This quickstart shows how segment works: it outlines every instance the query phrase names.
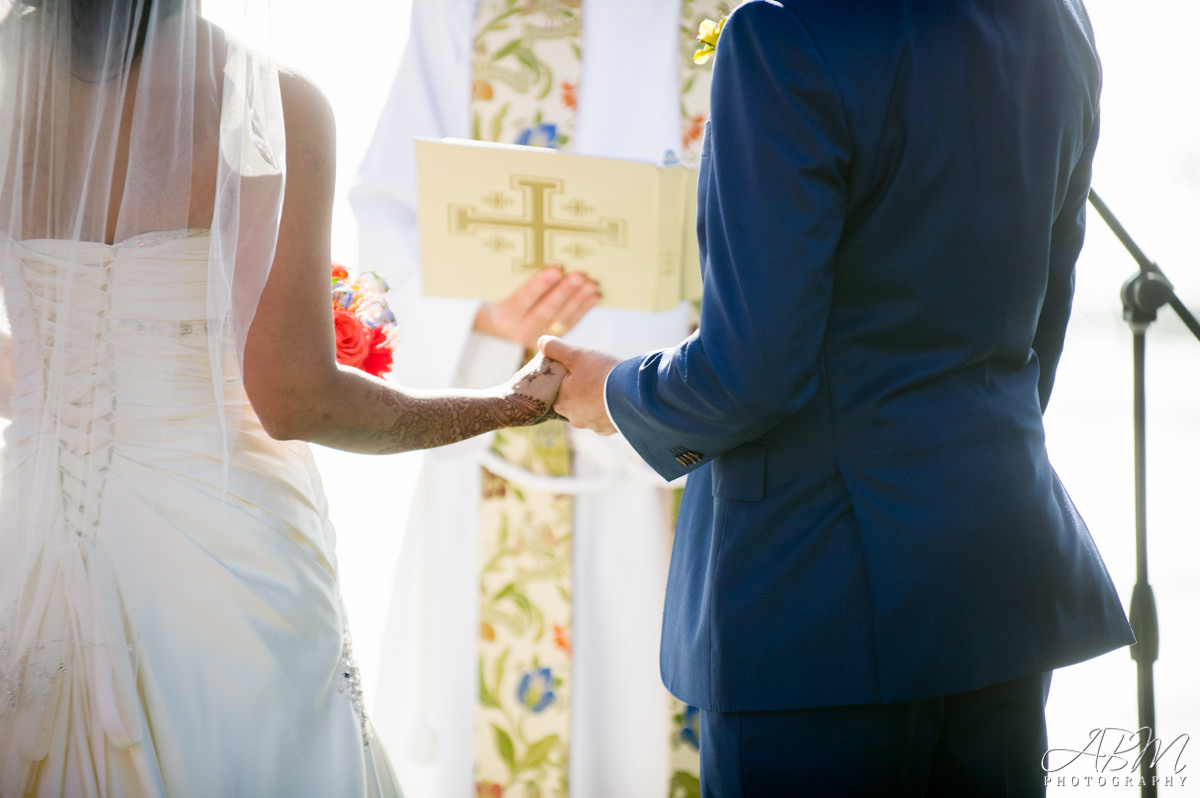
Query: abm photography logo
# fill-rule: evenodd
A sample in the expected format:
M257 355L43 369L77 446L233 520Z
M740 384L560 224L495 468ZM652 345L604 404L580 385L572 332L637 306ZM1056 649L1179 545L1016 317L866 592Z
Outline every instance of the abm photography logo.
M1080 748L1057 748L1048 750L1042 760L1046 787L1134 787L1149 786L1185 789L1190 777L1184 755L1190 740L1190 734L1181 734L1172 739L1155 737L1151 729L1144 727L1136 731L1108 727L1093 729L1086 744ZM1149 765L1149 775L1142 773L1143 764Z

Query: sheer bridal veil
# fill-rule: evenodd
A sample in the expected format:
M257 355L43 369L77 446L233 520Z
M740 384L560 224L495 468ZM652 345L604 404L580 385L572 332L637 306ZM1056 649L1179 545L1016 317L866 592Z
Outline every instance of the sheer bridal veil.
M144 234L202 228L212 230L209 321L232 329L240 348L273 256L283 189L284 134L277 76L271 59L242 45L243 36L265 41L269 3L238 0L221 29L202 18L195 0L0 0L0 148L0 241L11 243L45 238L87 247L96 242L118 244ZM3 253L7 282L15 254Z
M277 71L269 57L241 43L262 40L270 3L239 0L220 28L203 17L197 0L0 0L0 288L5 313L0 317L0 413L13 417L0 450L0 757L8 748L7 734L29 741L21 756L35 759L52 732L71 678L111 686L70 711L86 713L88 726L114 740L137 737L127 720L130 684L107 641L121 638L122 619L83 599L63 600L70 591L99 591L103 570L88 558L87 522L98 510L86 476L104 469L85 441L111 417L112 407L81 374L102 370L105 350L86 341L102 339L110 307L105 266L120 248L208 230L207 327L216 405L241 400L240 353L274 254L284 183L284 131ZM0 794L8 794L8 765L0 760ZM235 434L237 414L227 413L226 433Z

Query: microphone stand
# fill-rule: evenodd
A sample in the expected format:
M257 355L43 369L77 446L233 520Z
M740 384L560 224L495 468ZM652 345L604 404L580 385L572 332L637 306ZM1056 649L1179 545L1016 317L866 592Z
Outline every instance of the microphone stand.
M1133 336L1135 507L1136 578L1129 610L1129 621L1138 641L1130 647L1131 657L1137 664L1138 706L1142 756L1140 761L1141 791L1142 798L1155 798L1158 792L1151 773L1155 757L1145 754L1154 737L1155 715L1153 680L1153 664L1159 653L1159 633L1156 605L1148 577L1146 511L1146 474L1145 363L1145 334L1162 305L1170 305L1195 337L1200 341L1200 324L1176 296L1172 285L1160 268L1145 255L1094 190L1088 194L1091 204L1138 264L1140 271L1123 284L1121 292L1124 319L1130 326Z

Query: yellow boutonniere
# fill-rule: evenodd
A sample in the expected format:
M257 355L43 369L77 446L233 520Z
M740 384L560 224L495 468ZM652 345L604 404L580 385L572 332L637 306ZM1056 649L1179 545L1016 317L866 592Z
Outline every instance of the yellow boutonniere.
M716 47L727 17L723 17L717 23L710 19L706 19L700 24L697 39L700 45L692 58L696 64L705 64L716 51Z

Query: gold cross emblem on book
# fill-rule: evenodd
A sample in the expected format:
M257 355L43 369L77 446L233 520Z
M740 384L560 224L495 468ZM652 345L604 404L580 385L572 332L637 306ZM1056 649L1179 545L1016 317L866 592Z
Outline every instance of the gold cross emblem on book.
M550 206L552 195L564 193L564 182L560 179L520 175L514 175L511 179L512 188L519 189L523 194L522 213L484 213L465 205L450 205L450 233L472 235L479 228L522 232L526 245L523 251L513 260L514 271L525 269L539 269L547 265L547 255L551 251L553 239L560 234L585 238L604 244L622 244L624 237L624 220L603 217L590 221L556 218ZM590 209L588 205L576 199L564 206L569 213L577 216ZM485 197L485 203L494 207L503 207L496 192ZM577 244L571 254L577 257L583 257L590 251Z

